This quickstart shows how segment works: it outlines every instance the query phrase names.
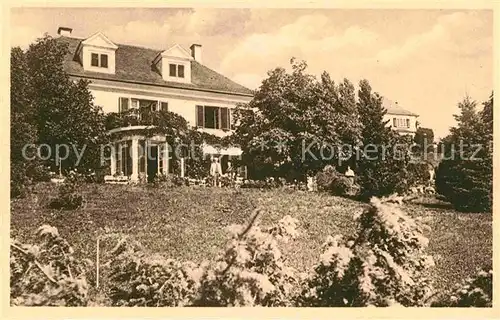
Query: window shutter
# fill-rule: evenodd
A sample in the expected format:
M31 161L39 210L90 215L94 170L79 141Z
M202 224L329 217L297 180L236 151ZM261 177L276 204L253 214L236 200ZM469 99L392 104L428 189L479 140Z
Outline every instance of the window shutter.
M227 108L220 108L221 118L221 129L225 129L225 130L229 129L229 109Z
M160 104L160 111L168 111L168 102L165 102L161 101Z
M393 118L393 127L397 127L397 119L395 118Z
M125 112L129 109L128 102L129 104L129 99L125 97L120 97L119 100L119 113L121 113Z
M233 119L233 115L234 109L228 109L228 113L229 125L230 129L233 130L235 129L235 124Z
M98 67L99 65L99 55L95 53L91 53L91 66L93 66Z
M197 105L196 108L196 126L202 128L204 127L204 107L199 105Z
M101 67L106 68L108 67L108 55L104 54L101 54Z
M410 128L410 119L406 119L406 124L407 128Z

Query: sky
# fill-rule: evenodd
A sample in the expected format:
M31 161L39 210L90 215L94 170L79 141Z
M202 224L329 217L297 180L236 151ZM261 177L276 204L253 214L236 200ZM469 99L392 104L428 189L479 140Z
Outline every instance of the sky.
M257 89L269 70L279 67L289 68L292 56L308 63L308 72L317 75L326 70L337 83L348 78L357 87L360 79L368 79L373 90L419 115L420 126L432 128L436 137L444 137L455 123L453 115L458 112L457 103L467 95L480 104L488 98L493 89L493 12L489 10L351 9L277 9L257 8L253 9L167 8L14 8L11 12L11 46L25 47L45 33L55 36L59 26L72 27L74 37L86 38L99 31L116 43L137 45L163 50L177 43L187 49L194 42L202 45L204 64L250 89Z

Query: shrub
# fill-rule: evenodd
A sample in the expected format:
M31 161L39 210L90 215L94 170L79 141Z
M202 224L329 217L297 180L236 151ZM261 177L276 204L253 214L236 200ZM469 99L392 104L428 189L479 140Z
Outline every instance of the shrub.
M232 226L227 229L231 235L227 248L213 263L206 263L202 266L203 270L198 297L193 304L197 306L290 306L292 293L296 281L294 270L285 266L284 259L278 246L278 240L286 241L297 236L297 220L289 216L284 217L277 225L269 228L262 228L253 225L258 215L258 211L254 216L249 226Z
M339 196L356 195L358 191L358 186L346 176L340 173L332 166L328 165L321 171L316 174L316 179L318 190L330 192L331 194Z
M236 182L236 181L228 176L222 175L220 178L221 187L234 187Z
M321 171L316 174L316 181L318 188L319 191L327 191L331 189L331 186L334 181L334 180L338 178L339 174L333 166L328 165Z
M23 165L16 164L12 164L11 168L10 187L10 194L11 198L21 198L25 196L28 191L28 187L31 183L30 179L26 176L25 169Z
M49 182L52 177L52 174L50 170L50 167L44 165L40 163L33 166L28 169L27 174L34 182Z
M197 289L196 267L195 263L182 263L173 259L167 259L160 255L152 255L145 253L139 245L122 239L111 253L115 257L111 260L109 277L110 285L110 298L113 306L146 306L150 307L171 306L185 306L193 300Z
M227 229L231 235L226 249L212 262L205 262L199 265L191 262L182 263L173 259L167 259L159 255L152 255L144 252L140 245L126 240L120 242L111 252L115 256L110 265L110 297L113 305L120 306L250 306L258 305L265 306L280 306L289 305L295 280L293 270L284 266L284 259L278 247L278 240L287 240L297 235L296 228L297 220L288 216L279 221L277 225L267 228L261 228L255 225L257 213L248 226L232 226Z
M348 178L342 175L337 177L337 179L335 179L330 187L330 189L331 193L335 195L344 196L348 195L353 187L353 185L352 181Z
M471 160L469 161L457 159L458 160L443 160L440 164L436 172L436 191L445 197L457 210L465 212L491 212L493 200L492 185L492 171L482 164L482 161L477 161Z
M80 191L80 185L82 177L77 173L72 171L61 186L59 187L58 196L51 201L49 206L53 209L74 210L82 207L83 203L83 197Z
M421 161L415 161L417 162L413 162L409 163L408 167L409 175L408 175L410 180L409 185L412 186L421 185L425 185L425 186L429 185L430 180L430 176L429 169L430 171L430 166L427 162Z
M47 225L38 228L37 235L42 241L35 245L23 244L15 240L11 242L10 267L10 297L12 305L33 306L86 306L88 301L88 285L85 277L92 263L88 260L80 261L73 256L73 248L59 234L57 229Z
M493 293L493 270L490 268L484 268L477 273L477 275L473 278L467 279L463 284L456 286L456 288L439 301L435 302L432 306L439 307L492 307Z
M189 180L188 178L173 174L157 174L154 180L153 181L153 185L158 187L167 188L171 188L176 187L185 186L189 185Z
M396 205L385 203L391 199L383 201L373 198L369 207L362 214L355 218L358 228L356 235L348 240L340 236L329 237L324 245L324 252L321 256L321 260L315 267L305 282L303 290L297 300L300 306L331 307L352 306L356 307L367 306L387 306L395 304L406 306L423 306L433 290L428 275L428 270L434 263L432 257L424 253L429 240L422 235L423 229Z

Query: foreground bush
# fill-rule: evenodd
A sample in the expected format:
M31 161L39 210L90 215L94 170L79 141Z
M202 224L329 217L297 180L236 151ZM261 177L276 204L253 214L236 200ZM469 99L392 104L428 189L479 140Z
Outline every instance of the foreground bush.
M86 278L91 262L77 260L73 255L73 248L58 233L56 228L45 225L37 230L37 235L41 241L34 245L23 244L15 240L11 242L10 267L10 292L12 305L29 306L85 306L88 302L88 286Z
M109 281L111 286L109 296L113 306L145 306L150 307L165 306L178 307L187 305L194 299L194 295L198 287L195 273L197 266L193 263L182 263L176 260L164 258L160 255L148 255L137 243L121 240L111 253L114 257L110 265Z
M258 305L265 306L288 306L294 279L293 270L286 267L277 243L278 239L286 240L296 236L296 220L290 217L286 217L273 227L262 229L256 225L256 215L249 226L232 226L228 228L231 235L226 249L212 262L205 262L199 265L191 262L184 263L157 255L146 254L138 245L125 242L119 243L113 251L116 256L110 266L110 297L113 305L120 306L250 306Z
M433 291L428 271L434 264L432 257L424 253L429 240L423 236L422 226L405 214L398 206L381 202L379 199L372 199L371 206L356 218L358 225L358 230L355 236L345 239L341 236L329 237L324 245L324 251L318 264L314 267L297 302L302 306L325 307L336 307L351 306L355 307L370 306L389 306L395 304L406 306L423 306L431 295Z
M198 297L193 304L197 306L267 306L271 307L284 306L291 306L292 291L296 284L295 271L284 264L284 259L278 245L278 240L286 241L297 236L297 220L289 216L284 217L277 225L269 228L263 228L251 225L256 222L258 211L249 226L233 226L229 228L231 235L227 249L213 262L202 266L203 270Z
M308 274L299 274L287 265L286 256L282 254L281 244L297 236L298 221L289 216L270 226L259 226L258 210L248 225L229 226L227 246L212 260L199 263L185 262L149 252L128 238L121 239L113 250L106 252L106 262L100 266L103 289L99 292L102 299L92 302L116 306L277 306L338 307L389 306L393 305L414 306L429 306L434 292L429 275L434 259L425 253L428 240L423 235L425 227L404 213L394 197L380 200L374 198L364 211L355 217L357 229L353 236L345 238L341 236L329 237L324 246L324 252ZM72 250L51 227L42 227L40 234L46 243L38 247L13 244L11 254L11 303L18 305L87 305L86 271L83 264L72 257ZM478 278L451 293L444 293L434 305L461 306L491 306L491 273L481 273Z
M433 306L440 307L492 307L493 293L493 270L490 268L481 269L474 278L467 279L463 284L459 285L450 293L441 300L433 304Z

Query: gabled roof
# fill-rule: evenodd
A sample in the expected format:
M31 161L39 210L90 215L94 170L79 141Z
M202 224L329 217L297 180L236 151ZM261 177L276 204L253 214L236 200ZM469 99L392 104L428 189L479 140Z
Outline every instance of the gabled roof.
M84 44L99 46L114 49L116 50L118 47L108 38L103 34L100 32L98 32L81 42Z
M191 83L181 83L163 80L162 76L157 72L153 66L153 60L164 51L135 46L120 44L116 44L117 48L115 55L115 74L108 74L84 70L76 54L77 48L84 39L61 36L57 40L68 44L69 54L65 57L64 66L65 70L69 75L86 78L139 83L167 87L196 90L216 92L249 96L253 95L252 91L194 60L190 61L191 65Z
M193 59L187 50L186 50L178 44L174 45L168 49L162 52L161 55L167 57L177 57L186 59L193 60Z
M396 103L391 100L384 97L383 96L382 102L382 106L387 110L387 114L395 115L399 115L414 116L418 117L418 115L401 107Z

